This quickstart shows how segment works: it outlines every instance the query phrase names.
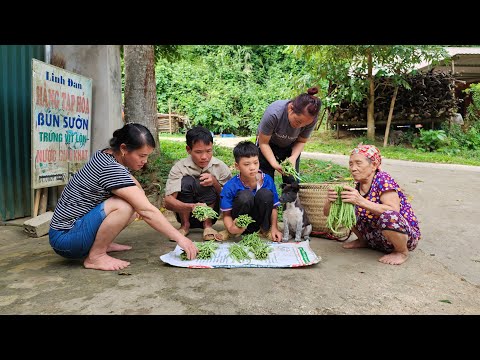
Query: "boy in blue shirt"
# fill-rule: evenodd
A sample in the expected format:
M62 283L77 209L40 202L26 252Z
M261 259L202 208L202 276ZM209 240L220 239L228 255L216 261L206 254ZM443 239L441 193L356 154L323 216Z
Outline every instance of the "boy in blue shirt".
M233 151L236 169L239 170L239 174L235 176L226 183L223 188L220 195L220 209L223 213L223 219L226 230L224 230L215 235L215 239L219 241L227 240L231 235L249 234L258 231L265 237L276 242L280 242L282 238L282 234L278 228L277 219L277 208L280 204L278 194L273 180L271 176L259 170L259 152L257 146L253 143L249 141L242 141L236 145ZM249 214L255 222L251 223L245 228L237 227L234 220L240 215Z

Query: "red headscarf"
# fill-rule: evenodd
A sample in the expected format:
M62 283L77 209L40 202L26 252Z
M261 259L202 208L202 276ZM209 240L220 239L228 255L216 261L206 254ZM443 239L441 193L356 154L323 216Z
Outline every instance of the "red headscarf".
M374 163L378 165L378 170L380 170L381 158L380 150L375 146L373 145L363 145L361 144L352 150L351 155L359 154L363 155L369 159Z

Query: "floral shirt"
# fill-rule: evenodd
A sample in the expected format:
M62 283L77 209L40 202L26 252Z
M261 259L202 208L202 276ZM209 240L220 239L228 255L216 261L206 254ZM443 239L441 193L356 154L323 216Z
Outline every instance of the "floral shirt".
M420 233L418 220L414 213L410 203L398 184L396 182L389 174L383 171L377 171L374 177L369 192L364 197L369 201L380 204L381 203L380 198L385 191L391 190L395 190L400 198L400 209L399 213L403 216L410 226L412 231L420 237ZM355 206L355 210L357 219L357 223L362 223L368 227L375 228L379 217L367 210L358 206ZM359 184L357 184L355 189L359 190Z

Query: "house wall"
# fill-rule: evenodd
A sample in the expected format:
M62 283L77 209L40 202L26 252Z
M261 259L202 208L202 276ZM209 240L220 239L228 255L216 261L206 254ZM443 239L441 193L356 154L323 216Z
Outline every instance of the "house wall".
M123 126L122 114L120 51L119 45L53 45L51 53L52 61L64 61L64 67L65 69L87 77L92 78L92 110L91 149L92 153L98 149L108 146L108 142L115 130Z

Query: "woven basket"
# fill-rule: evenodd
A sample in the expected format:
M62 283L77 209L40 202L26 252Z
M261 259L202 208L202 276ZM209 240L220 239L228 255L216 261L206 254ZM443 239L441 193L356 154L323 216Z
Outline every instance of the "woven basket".
M325 182L323 183L299 183L299 196L301 203L305 209L306 212L312 225L312 232L316 232L322 234L331 235L325 237L338 239L344 237L349 236L350 232L347 228L340 228L340 234L333 234L330 229L326 226L327 218L323 213L324 204L326 200L328 189L333 187L336 185L349 185L349 182Z

